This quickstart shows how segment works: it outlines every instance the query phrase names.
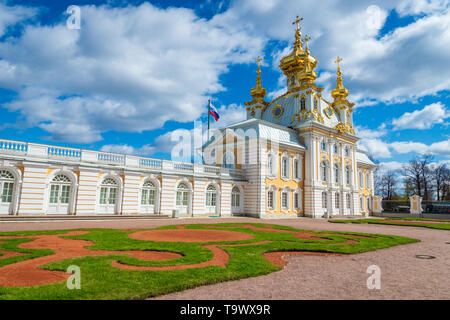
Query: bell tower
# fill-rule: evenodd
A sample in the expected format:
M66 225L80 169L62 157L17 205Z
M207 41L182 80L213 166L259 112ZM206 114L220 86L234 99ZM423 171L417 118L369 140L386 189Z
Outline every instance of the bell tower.
M340 67L340 63L343 59L338 56L335 62L338 65L337 70L337 82L336 87L332 90L331 94L334 99L332 105L338 114L339 115L340 123L334 128L341 133L355 134L355 131L353 127L353 120L352 116L354 103L350 103L347 99L349 92L343 85L342 75Z
M266 92L266 88L262 87L261 80L261 73L260 64L262 60L259 56L256 61L258 65L257 70L256 85L252 88L250 92L252 99L250 102L245 102L247 114L247 119L253 119L251 118L261 119L263 113L268 104L265 100Z

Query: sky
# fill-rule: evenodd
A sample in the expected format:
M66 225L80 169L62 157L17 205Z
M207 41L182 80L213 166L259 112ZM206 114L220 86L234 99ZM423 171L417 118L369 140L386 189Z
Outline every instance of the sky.
M302 33L310 36L309 46L312 55L319 60L317 85L324 87L324 98L329 101L336 82L336 57L340 55L344 84L350 91L349 100L355 103L354 122L360 139L358 144L386 169L399 169L403 163L423 154L432 154L436 162L450 162L450 0L355 1L337 0L315 1L306 0L154 1L100 1L30 0L12 1L0 0L0 138L154 157L168 159L175 142L170 139L176 129L192 129L195 121L201 121L206 128L208 98L219 109L220 120L211 126L218 128L244 120L246 116L244 102L251 100L250 90L255 84L257 56L262 56L262 84L269 91L266 99L270 100L285 92L285 78L278 67L280 59L292 49L295 28L292 24L298 14L305 19L301 22ZM66 11L74 3L80 8L80 28L71 28L74 16Z

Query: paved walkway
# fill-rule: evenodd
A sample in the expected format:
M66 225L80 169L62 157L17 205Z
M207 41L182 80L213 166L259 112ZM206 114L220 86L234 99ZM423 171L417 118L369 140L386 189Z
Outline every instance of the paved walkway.
M89 228L149 228L171 224L229 222L263 222L287 225L301 229L308 229L338 231L348 231L398 235L421 239L419 243L403 245L371 252L346 256L290 256L286 258L289 262L283 270L264 276L200 287L160 297L158 299L287 299L450 299L450 243L450 231L423 228L364 224L336 224L321 220L302 218L283 220L262 220L246 218L230 218L224 219L209 218L203 219L94 221L23 223L0 223L0 231L62 229ZM378 265L381 270L381 290L369 290L365 284L370 275L365 271L369 265ZM415 255L431 255L437 258L430 260L417 259Z

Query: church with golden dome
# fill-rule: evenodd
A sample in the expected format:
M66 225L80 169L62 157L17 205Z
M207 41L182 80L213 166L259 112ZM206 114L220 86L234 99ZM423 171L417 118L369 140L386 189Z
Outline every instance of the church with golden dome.
M247 120L223 129L226 138L218 143L212 143L207 148L215 147L225 152L223 156L215 150L217 163L223 157L222 163L231 162L239 158L238 167L245 171L248 182L245 187L247 212L259 217L290 217L294 216L327 217L334 215L366 215L372 210L373 194L373 169L375 165L357 145L358 138L355 134L352 115L354 104L347 100L349 92L344 86L340 66L342 59L338 57L336 61L337 67L336 87L331 91L332 101L327 101L322 95L324 89L315 84L317 60L311 53L308 46L309 36L302 38L300 20L297 16L293 50L286 56L281 59L279 66L286 78L287 92L271 101L265 101L266 90L262 85L260 61L258 57L256 84L250 91L252 101L246 102Z
M262 59L257 59L256 84L250 91L251 101L245 102L247 119L214 132L212 136L201 148L203 163L187 163L129 155L0 139L0 215L43 216L80 215L164 215L178 217L215 217L248 216L262 218L284 218L302 217L323 218L339 215L368 215L374 202L373 170L375 165L362 150L358 150L353 120L353 104L347 100L350 91L345 88L340 67L341 57L336 59L337 69L336 86L331 92L330 102L323 97L323 88L315 84L318 60L312 55L308 46L309 36L302 38L300 20L297 16L293 50L281 60L279 66L286 78L286 92L271 101L266 100L267 90L263 87L260 63Z

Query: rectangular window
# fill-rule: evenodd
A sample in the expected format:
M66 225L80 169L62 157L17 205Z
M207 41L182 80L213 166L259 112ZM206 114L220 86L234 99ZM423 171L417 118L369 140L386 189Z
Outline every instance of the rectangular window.
M294 163L294 177L295 179L299 179L299 173L298 175L299 165L298 166L299 161L297 160L295 160Z
M322 193L322 208L325 209L327 208L327 195L324 191L324 193Z
M283 192L282 195L282 207L283 209L287 209L288 207L288 197L287 192Z
M283 158L285 159L282 159L282 175L283 177L287 177L287 159Z
M14 183L6 182L3 184L2 201L4 203L10 203L12 202L12 198Z
M147 204L148 190L144 189L142 190L141 205L145 205Z
M115 188L111 188L110 187L109 192L108 204L115 204L116 202L116 193L117 189Z
M295 193L294 196L294 205L295 209L299 209L300 208L299 205L299 193Z
M336 194L335 197L335 208L338 209L340 208L340 201L339 194Z
M63 204L67 204L69 203L70 193L70 186L66 185L64 185L62 186L61 195L61 203Z
M101 189L100 196L100 204L106 204L107 194L107 189L106 187L102 187Z
M268 194L268 201L267 203L269 208L273 208L274 207L273 204L273 191L269 191Z
M235 207L239 207L240 205L240 195L238 194L232 194L232 206Z
M58 203L59 185L51 185L50 196L50 203Z
M150 205L154 205L155 203L155 190L149 190L148 203Z

